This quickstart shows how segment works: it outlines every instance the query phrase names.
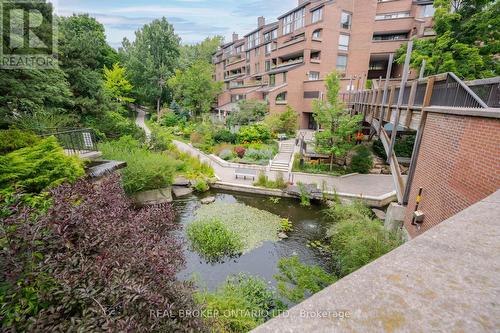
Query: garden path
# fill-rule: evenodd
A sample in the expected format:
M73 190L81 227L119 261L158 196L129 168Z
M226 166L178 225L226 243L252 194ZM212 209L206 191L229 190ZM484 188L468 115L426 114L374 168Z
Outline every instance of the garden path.
M151 130L146 126L145 119L145 111L137 107L136 112L137 110L136 124L145 131L146 137L149 141L149 139L151 135Z
M324 175L320 175L291 172L272 171L268 170L266 174L270 179L274 180L279 173L283 174L286 179L294 183L302 182L306 184L315 183L321 188L325 185L325 190L338 193L342 196L357 196L362 195L365 197L384 197L396 193L391 175L373 174L357 174L339 177ZM216 176L220 182L237 185L252 185L254 181L250 179L236 179L235 176L236 167L224 166L217 163L204 153L188 144L174 139L173 142L179 150L186 152L197 157L203 162L207 162L214 170ZM144 129L147 133L151 133L144 121L144 111L138 109L137 125Z

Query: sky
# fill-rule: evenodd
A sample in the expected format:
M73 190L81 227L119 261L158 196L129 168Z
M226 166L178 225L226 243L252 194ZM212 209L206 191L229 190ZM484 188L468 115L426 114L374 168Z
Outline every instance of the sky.
M75 13L87 13L94 17L105 26L107 38L110 45L116 48L120 46L124 36L133 41L135 31L145 24L164 16L174 27L176 32L182 39L183 43L190 44L198 42L209 36L221 35L225 37L226 41L230 41L233 30L242 36L257 27L257 16L264 16L267 22L275 21L276 17L295 7L298 0L53 0L58 15L69 16Z

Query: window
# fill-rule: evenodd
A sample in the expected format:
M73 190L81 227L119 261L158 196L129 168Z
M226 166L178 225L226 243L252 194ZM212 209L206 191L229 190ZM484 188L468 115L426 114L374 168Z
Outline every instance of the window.
M311 71L310 73L309 71L309 75L308 79L312 81L315 80L319 80L320 74L319 72Z
M274 86L276 82L276 79L275 74L271 74L269 77L269 84L270 86Z
M316 40L320 40L321 38L322 29L318 29L314 31L313 31L312 35L312 39Z
M272 30L264 34L264 42L268 42L272 40L277 38L277 29Z
M421 9L421 17L430 17L434 16L435 9L432 3L427 5L423 5Z
M286 83L287 81L287 72L283 72L283 83Z
M260 66L259 65L261 64L257 63L255 65L255 73L259 73L260 67L259 69Z
M351 27L352 17L352 13L342 12L341 17L341 27L344 29L350 29Z
M259 56L259 52L260 54L259 49L261 48L258 48L260 47L255 48L255 52L254 50L255 56Z
M245 99L245 95L239 94L237 95L231 95L231 102L233 102L233 103L238 101L241 100Z
M271 64L270 60L266 60L265 63L265 71L269 71L271 68Z
M348 50L349 42L349 35L340 34L339 37L339 50L347 51Z
M250 65L247 65L246 68L246 74L249 75L250 75Z
M272 49L272 43L269 43L265 45L265 54L267 55L271 53Z
M259 31L258 31L252 34L247 37L247 49L250 49L260 44L259 35Z
M250 51L246 51L246 62L250 62Z
M378 20L384 20L402 18L408 17L410 16L410 12L397 12L395 13L388 13L377 15L376 15L375 19Z
M285 16L283 20L283 35L285 35L292 32L293 18L293 14L292 14Z
M242 51L242 45L241 45L235 48L235 54L240 54Z
M287 92L283 92L279 93L276 97L276 102L286 103L287 97Z
M340 71L345 71L347 66L347 55L339 55L341 54L337 55L336 65L336 69Z
M374 34L373 36L373 40L376 41L383 41L400 40L404 40L408 39L408 33L399 33L395 34Z
M304 27L305 11L305 9L303 8L294 13L294 18L295 22L294 29L297 30L303 27Z
M311 51L311 57L310 55L311 60L319 61L321 58L321 52L319 51Z
M282 34L285 35L292 32L293 30L297 30L303 27L304 27L305 14L305 10L306 9L302 8L288 15L283 18L283 29Z
M322 18L323 8L321 8L314 10L312 13L312 23L315 23L321 20L322 20Z

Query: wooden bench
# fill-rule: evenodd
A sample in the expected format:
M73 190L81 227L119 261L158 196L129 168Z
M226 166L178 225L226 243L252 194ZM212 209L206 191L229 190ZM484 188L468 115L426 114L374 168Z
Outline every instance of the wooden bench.
M246 181L246 177L252 178L254 181L257 175L257 170L240 168L235 170L235 176L237 180L238 178L239 177L243 177Z

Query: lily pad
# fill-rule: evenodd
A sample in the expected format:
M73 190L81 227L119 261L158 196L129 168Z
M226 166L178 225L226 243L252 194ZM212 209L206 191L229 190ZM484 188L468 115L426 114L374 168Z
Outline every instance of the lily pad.
M281 217L272 213L252 207L239 203L231 203L215 202L213 204L199 208L195 213L198 220L209 220L216 219L220 221L226 226L228 230L237 234L243 243L243 253L248 252L259 247L266 241L279 241L278 234L280 230L280 225Z

